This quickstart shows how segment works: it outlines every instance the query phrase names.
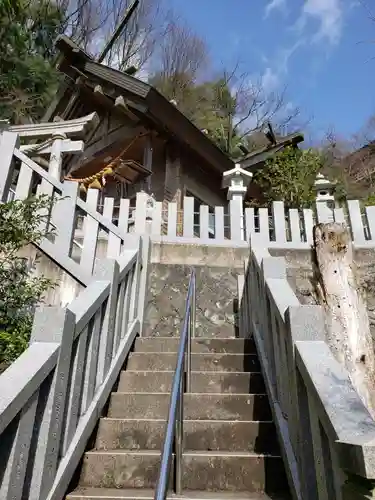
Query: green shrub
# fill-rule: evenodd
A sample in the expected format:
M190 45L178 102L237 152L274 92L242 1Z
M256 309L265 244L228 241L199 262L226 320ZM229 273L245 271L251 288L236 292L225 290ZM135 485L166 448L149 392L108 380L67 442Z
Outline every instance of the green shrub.
M38 243L45 234L45 226L46 214L51 210L51 199L46 196L39 196L20 201L16 201L0 204L0 363L3 367L13 361L27 348L30 336L35 307L42 299L43 295L49 287L53 286L52 281L44 277L30 275L30 268L29 259L19 255L20 250L32 242Z

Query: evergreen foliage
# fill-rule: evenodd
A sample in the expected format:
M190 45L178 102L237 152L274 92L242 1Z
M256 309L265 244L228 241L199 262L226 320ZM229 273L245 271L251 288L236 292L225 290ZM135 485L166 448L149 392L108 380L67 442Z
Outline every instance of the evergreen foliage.
M8 119L13 123L21 123L31 119L39 119L45 111L58 84L58 74L53 65L53 61L55 54L54 43L57 36L64 29L62 12L52 0L0 0L0 45L2 49L0 53L0 119Z
M51 208L51 200L45 196L41 196L0 204L0 366L6 365L15 359L27 348L30 335L35 307L41 300L45 292L52 284L51 280L44 277L30 275L30 268L28 259L20 256L21 249L33 242L39 242L44 235L42 228L42 223L45 218L45 213Z
M316 196L314 185L317 174L321 171L323 163L322 157L319 152L312 149L304 150L288 147L267 161L265 167L258 170L255 174L253 180L261 189L262 195L262 200L254 200L254 205L261 205L268 204L273 201L278 201L283 200L287 208L302 208L310 207L314 201Z

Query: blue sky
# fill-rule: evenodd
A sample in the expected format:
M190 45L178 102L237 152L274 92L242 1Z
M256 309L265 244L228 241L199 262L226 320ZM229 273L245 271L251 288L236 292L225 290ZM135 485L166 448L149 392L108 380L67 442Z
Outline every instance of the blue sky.
M265 86L271 90L281 89L287 84L288 100L301 108L305 117L312 117L311 128L315 137L321 136L328 128L332 128L340 135L349 136L357 132L375 111L375 42L375 22L370 21L368 13L360 0L169 0L175 9L207 41L215 67L230 66L240 59L243 70L249 74L262 78ZM374 0L367 0L369 6Z

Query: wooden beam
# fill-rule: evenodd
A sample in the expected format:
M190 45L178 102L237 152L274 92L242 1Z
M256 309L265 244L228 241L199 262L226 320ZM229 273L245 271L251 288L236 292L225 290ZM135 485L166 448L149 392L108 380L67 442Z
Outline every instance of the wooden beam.
M110 109L114 107L117 112L118 110L121 114L125 114L128 117L133 121L139 121L139 117L133 113L132 113L127 104L123 96L121 95L116 98L114 103L112 99L106 96L101 85L96 85L93 91L95 98L105 107Z
M67 82L63 81L58 90L58 91L44 115L42 119L42 122L48 122L56 111L60 102L68 88L69 87Z
M125 114L133 121L139 121L139 117L130 110L123 96L121 95L115 99L115 108L120 110Z
M61 152L74 154L78 153L82 153L84 150L84 141L73 141L69 139L64 139L66 140L62 140L61 148ZM25 153L29 155L35 155L33 154L42 155L51 154L52 149L52 145L50 144L44 146L39 149L35 149L35 145L30 146L28 145L21 145L20 150Z
M82 76L80 76L76 79L75 84L75 89L70 98L65 108L62 112L62 116L64 119L67 118L72 111L79 97L79 85L81 85L84 80L83 80ZM71 67L74 69L76 68Z
M104 136L96 142L90 146L86 148L84 153L76 164L74 170L81 168L85 164L89 162L97 153L103 150L113 144L121 140L130 139L134 137L138 134L144 130L138 127L136 128L132 128L128 126L124 126Z
M86 85L82 84L81 89L85 94L86 98L90 99L94 98L95 101L107 111L111 111L116 113L120 116L124 116L134 123L139 122L140 118L133 112L131 110L128 105L128 100L122 96L118 96L115 101L110 97L106 95L105 91L101 85L95 85L95 87L91 87L90 85Z
M111 109L113 106L113 102L110 98L105 95L101 86L100 85L96 85L93 90L94 97L97 102L98 102L107 109L107 108Z
M145 141L143 160L143 166L151 172L152 172L153 152L152 135L151 133L145 137ZM146 183L147 183L148 192L150 195L151 191L151 182L152 174L148 176Z
M68 136L75 136L79 135L84 136L89 129L96 127L99 121L99 118L96 112L80 118L65 121L41 123L21 125L14 125L9 127L8 131L16 133L21 137L28 137L33 138L51 136L55 134L65 134Z

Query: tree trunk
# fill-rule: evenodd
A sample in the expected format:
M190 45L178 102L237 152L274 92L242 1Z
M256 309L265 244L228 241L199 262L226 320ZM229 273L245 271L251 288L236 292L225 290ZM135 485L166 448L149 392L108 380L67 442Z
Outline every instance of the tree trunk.
M325 307L326 315L326 339L337 360L344 364L350 375L353 384L370 412L375 416L375 357L373 341L370 331L369 321L365 299L360 291L353 259L353 248L350 233L344 224L334 223L317 224L314 229L314 241L317 269L317 290L321 304Z

